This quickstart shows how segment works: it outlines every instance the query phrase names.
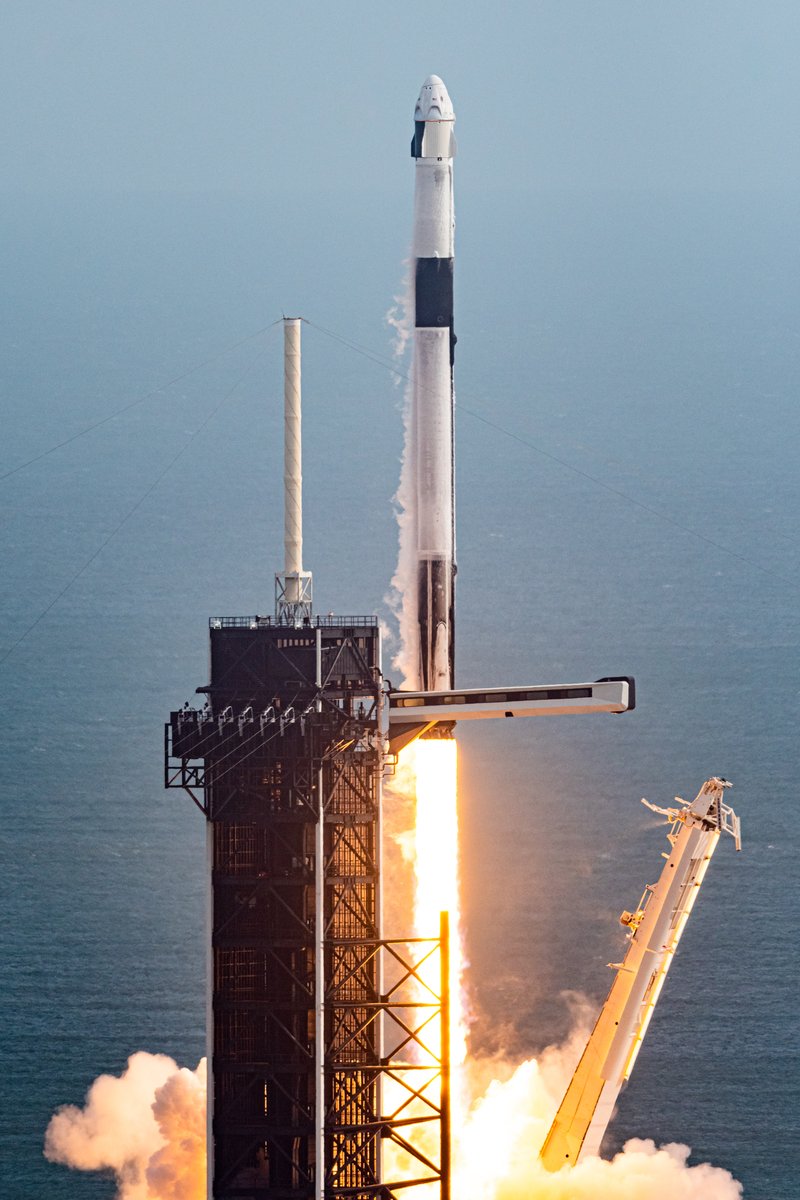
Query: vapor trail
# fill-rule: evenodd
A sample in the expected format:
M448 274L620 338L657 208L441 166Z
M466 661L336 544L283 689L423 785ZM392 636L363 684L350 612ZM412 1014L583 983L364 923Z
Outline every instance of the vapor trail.
M416 536L417 514L415 482L416 468L413 403L414 399L413 367L407 378L403 396L403 417L404 439L399 482L394 498L399 540L398 561L386 600L399 625L399 646L392 660L394 668L402 673L402 684L411 688L418 686L419 640L417 591L417 553ZM413 274L410 261L406 261L401 291L386 315L385 321L395 332L393 352L398 361L405 355L413 332L414 292Z

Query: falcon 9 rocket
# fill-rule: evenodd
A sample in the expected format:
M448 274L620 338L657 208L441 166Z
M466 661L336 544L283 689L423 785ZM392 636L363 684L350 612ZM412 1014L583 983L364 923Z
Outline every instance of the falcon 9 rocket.
M412 430L415 468L417 592L420 653L418 686L424 691L453 688L454 649L455 524L454 519L454 405L453 372L455 338L453 322L454 208L453 204L454 112L446 87L440 78L432 74L423 84L416 106L411 154L415 161L415 187L413 241L414 275L413 402Z

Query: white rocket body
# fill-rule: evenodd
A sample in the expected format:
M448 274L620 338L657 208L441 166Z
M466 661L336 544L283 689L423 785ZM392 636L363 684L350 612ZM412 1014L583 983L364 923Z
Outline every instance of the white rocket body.
M454 407L453 368L455 340L453 323L454 206L453 202L454 110L445 86L437 76L430 76L423 84L415 111L415 132L410 151L415 159L415 189L413 237L414 295L413 418L416 508L417 597L420 653L418 687L423 690L445 690L453 687L454 651L455 522L454 517Z

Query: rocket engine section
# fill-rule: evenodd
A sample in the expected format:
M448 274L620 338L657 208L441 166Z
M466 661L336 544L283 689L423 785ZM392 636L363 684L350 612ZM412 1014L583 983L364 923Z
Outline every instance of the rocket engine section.
M453 687L454 656L455 517L454 508L454 400L453 371L455 339L453 319L454 209L453 197L454 113L452 103L442 80L433 74L423 84L415 110L415 131L410 150L415 160L415 192L413 237L414 291L413 424L416 483L419 640L420 644L419 687L426 691Z

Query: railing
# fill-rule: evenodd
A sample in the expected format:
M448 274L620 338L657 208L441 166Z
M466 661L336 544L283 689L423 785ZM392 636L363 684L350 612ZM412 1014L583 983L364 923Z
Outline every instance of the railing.
M241 628L278 627L298 628L292 620L272 616L255 615L249 616L215 617L209 619L210 629L231 628ZM377 615L333 615L303 618L300 628L357 627L377 627L379 622Z

